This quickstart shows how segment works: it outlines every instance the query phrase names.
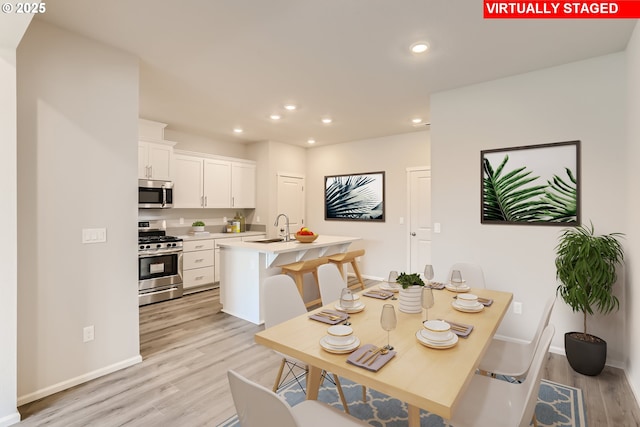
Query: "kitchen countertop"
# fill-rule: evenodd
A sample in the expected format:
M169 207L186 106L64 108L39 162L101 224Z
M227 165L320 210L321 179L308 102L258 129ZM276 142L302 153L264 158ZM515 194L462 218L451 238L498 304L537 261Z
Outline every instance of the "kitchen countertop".
M320 235L313 243L301 243L294 239L288 242L262 243L247 241L220 242L219 246L232 249L250 250L258 252L277 254L291 252L296 252L342 244L350 243L362 239L359 237L337 236Z
M247 231L249 232L233 233L214 233L194 235L190 234L176 236L188 241L189 240L195 241L196 240L217 239L221 239L241 237L247 237L254 236L265 235L265 232L255 231Z

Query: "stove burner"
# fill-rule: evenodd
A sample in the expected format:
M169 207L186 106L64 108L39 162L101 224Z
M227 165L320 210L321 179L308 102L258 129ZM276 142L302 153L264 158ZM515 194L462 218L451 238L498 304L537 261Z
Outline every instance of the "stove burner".
M158 243L171 242L176 242L181 241L183 240L179 238L174 236L141 236L143 237L139 237L139 243L153 243L160 242Z

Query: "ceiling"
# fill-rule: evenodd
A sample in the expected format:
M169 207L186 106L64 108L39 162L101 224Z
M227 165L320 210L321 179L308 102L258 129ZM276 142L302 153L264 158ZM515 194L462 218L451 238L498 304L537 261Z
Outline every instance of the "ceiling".
M205 136L214 140L243 142L270 140L305 146L311 137L320 145L424 130L426 125L414 126L410 120L418 117L429 123L429 97L435 92L624 50L636 20L483 20L481 0L186 0L180 1L154 0L48 0L46 13L36 17L132 53L140 58L140 117L168 123L170 129ZM417 40L427 41L431 47L425 55L412 54L408 47ZM283 104L296 103L297 111L284 112ZM277 122L268 117L277 111L284 117ZM319 120L329 115L334 121L327 126ZM235 126L243 129L243 134L233 134Z

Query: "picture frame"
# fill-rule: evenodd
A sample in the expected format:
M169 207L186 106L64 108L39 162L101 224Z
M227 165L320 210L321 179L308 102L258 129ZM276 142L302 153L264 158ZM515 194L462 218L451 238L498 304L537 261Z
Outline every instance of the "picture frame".
M485 150L480 152L481 168L481 190L481 224L507 224L530 225L573 226L581 224L580 175L580 140Z
M325 220L356 221L379 222L385 222L385 171L324 176Z

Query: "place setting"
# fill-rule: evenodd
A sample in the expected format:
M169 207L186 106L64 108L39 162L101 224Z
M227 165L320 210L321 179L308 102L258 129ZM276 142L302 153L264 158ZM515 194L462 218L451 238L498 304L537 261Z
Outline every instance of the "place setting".
M478 300L478 296L474 294L466 293L464 294L460 294L456 297L452 303L453 308L459 311L469 313L475 313L483 311L485 305Z
M451 325L449 323L442 320L427 320L423 322L423 328L422 328L416 332L416 337L419 342L425 346L434 349L448 349L454 347L458 341L458 335L452 331Z
M465 280L462 278L462 274L460 270L453 270L450 279L449 283L445 285L445 288L450 291L455 292L462 293L470 291L471 288L467 285Z
M312 314L309 317L309 319L332 325L335 325L347 321L350 317L347 313L335 310L322 309L322 310Z
M399 275L397 271L391 271L389 274L388 279L387 281L381 284L380 284L379 288L384 291L388 291L394 293L400 292L399 291L401 287L397 282L397 279Z
M343 325L332 325L327 330L327 334L320 339L320 345L325 351L336 354L345 354L350 353L357 349L360 345L360 341L357 337L353 335L353 330L351 326Z
M376 372L386 365L390 360L394 358L397 353L390 344L390 331L395 329L397 325L397 319L394 306L391 304L384 304L381 313L380 323L382 328L387 331L387 345L380 347L373 344L368 344L364 345L354 352L347 358L347 362L354 365L371 371Z
M354 313L358 313L364 310L365 305L360 299L359 295L355 294L348 288L344 288L341 292L340 300L335 304L335 309L341 312L352 314Z
M426 286L432 289L440 290L445 288L445 284L440 282L434 282L432 281L434 277L434 270L432 265L428 263L425 267L424 271L424 275Z

